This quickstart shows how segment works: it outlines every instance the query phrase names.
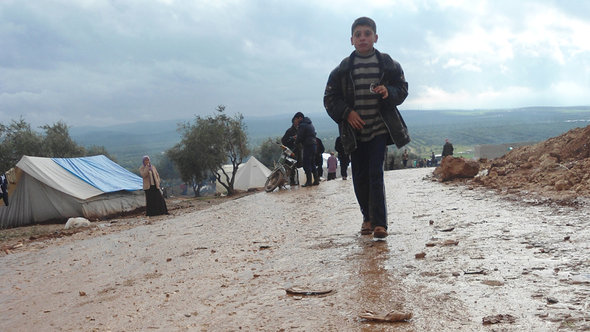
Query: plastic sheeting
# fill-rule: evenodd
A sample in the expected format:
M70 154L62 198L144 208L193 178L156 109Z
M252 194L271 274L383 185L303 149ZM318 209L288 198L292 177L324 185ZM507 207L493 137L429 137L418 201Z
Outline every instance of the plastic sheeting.
M17 167L35 179L51 188L82 200L102 194L104 192L81 180L70 172L56 163L50 158L23 156L17 164ZM32 188L27 189L22 190L32 190Z
M103 192L113 192L123 190L129 191L142 189L142 179L109 159L103 155L79 158L52 158L53 161L82 180Z

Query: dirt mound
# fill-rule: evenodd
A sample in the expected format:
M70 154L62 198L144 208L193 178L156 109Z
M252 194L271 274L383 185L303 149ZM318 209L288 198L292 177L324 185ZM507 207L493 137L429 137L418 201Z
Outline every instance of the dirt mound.
M491 160L480 159L480 173L470 183L512 193L525 194L544 197L561 202L572 202L590 198L590 126L583 128L575 128L557 137L552 138L534 145L516 148L502 157Z
M451 180L457 178L471 178L478 174L479 168L480 166L478 162L462 158L458 158L451 156L446 156L442 161L440 167L437 167L434 172L433 175L441 181L446 181Z

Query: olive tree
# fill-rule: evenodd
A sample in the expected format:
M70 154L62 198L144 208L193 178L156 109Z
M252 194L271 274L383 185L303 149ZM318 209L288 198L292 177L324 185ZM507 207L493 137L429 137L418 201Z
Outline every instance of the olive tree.
M44 125L39 128L44 130L44 134L32 129L30 124L21 118L18 120L12 120L10 124L5 125L0 123L0 172L4 172L13 167L24 155L42 157L78 157L87 155L104 154L109 158L114 160L102 146L91 146L88 151L83 147L78 145L69 135L69 128L64 122L60 121L51 125Z
M266 166L272 169L275 163L280 156L282 152L282 150L277 142L280 142L280 137L274 139L270 137L263 141L257 150L256 156L259 161Z
M46 125L40 127L45 130L45 135L43 141L43 149L46 156L61 158L79 157L85 155L85 151L84 147L78 145L69 135L69 128L63 121L59 121L50 126Z
M21 118L17 121L13 119L9 125L0 124L0 171L3 172L15 166L17 162L21 159L23 155L40 156L44 155L42 146L43 138L41 134L32 130L31 126Z
M225 114L225 106L220 105L216 107L217 115L204 117L196 116L194 122L180 125L179 130L182 135L182 141L166 152L168 157L174 161L184 181L193 185L193 190L197 190L194 194L198 195L199 184L210 175L214 175L217 180L227 191L229 196L235 193L234 186L235 176L239 166L249 154L246 131L243 117L240 113L232 117ZM227 163L231 163L231 171L227 171L222 167Z

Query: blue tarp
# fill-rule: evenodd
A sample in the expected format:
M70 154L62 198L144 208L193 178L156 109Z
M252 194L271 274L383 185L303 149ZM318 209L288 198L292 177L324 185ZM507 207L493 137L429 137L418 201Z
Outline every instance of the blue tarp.
M52 158L53 161L85 182L104 192L114 192L124 190L129 191L142 190L143 186L142 178L115 163L102 154L97 156L74 158Z

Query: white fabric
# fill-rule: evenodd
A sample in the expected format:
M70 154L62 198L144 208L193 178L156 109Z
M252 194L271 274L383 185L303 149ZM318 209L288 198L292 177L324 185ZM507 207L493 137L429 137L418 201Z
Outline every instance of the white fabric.
M236 178L234 182L234 189L245 190L252 188L263 187L265 184L267 178L271 172L267 167L254 157L252 156L245 164L238 168L238 170L236 174Z
M247 162L239 165L234 182L234 189L243 190L247 190L251 188L255 188L264 187L267 178L271 172L268 168L253 156ZM233 167L232 165L224 165L223 169L230 177ZM217 192L226 192L225 188L217 181L216 188ZM221 178L224 183L227 183L224 176L220 169L217 174L221 174Z

